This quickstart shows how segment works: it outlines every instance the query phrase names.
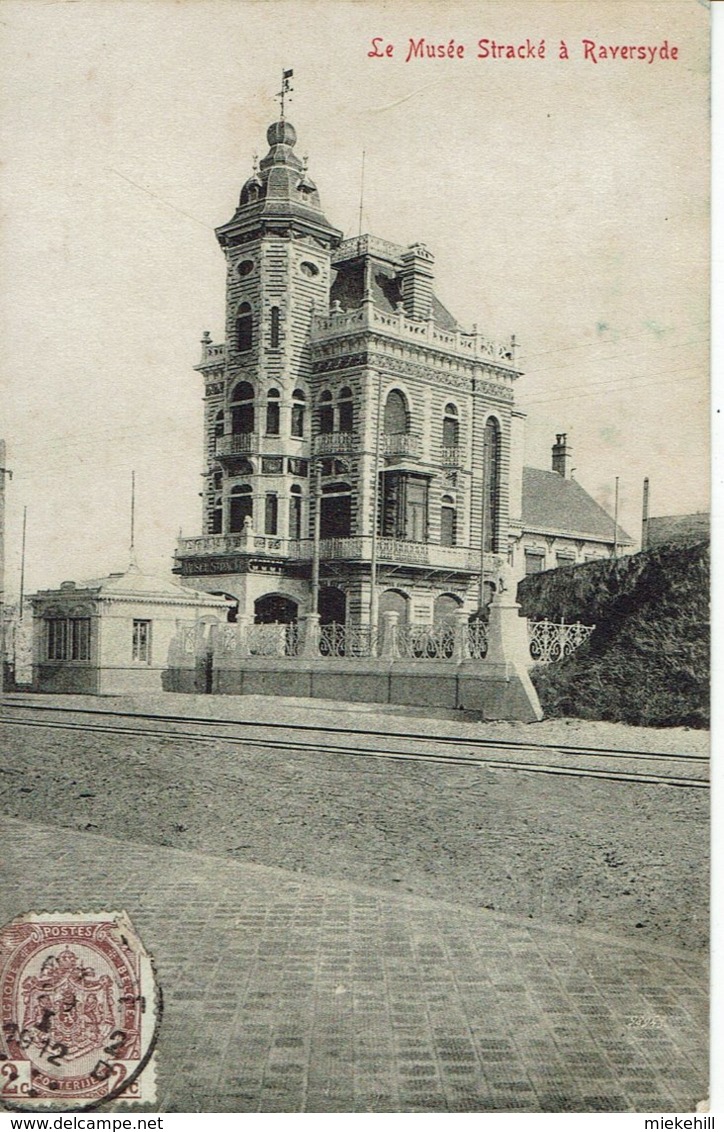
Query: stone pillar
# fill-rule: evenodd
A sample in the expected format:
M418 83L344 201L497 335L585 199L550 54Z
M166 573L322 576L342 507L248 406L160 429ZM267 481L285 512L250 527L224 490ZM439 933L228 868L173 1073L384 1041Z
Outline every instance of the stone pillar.
M527 620L519 615L520 606L506 590L495 595L489 606L488 639L486 661L494 663L514 662L528 668L531 664L531 660L528 637Z
M238 654L239 658L247 658L250 654L248 636L248 627L252 622L249 614L237 614L238 645Z
M397 627L399 619L399 613L396 611L386 611L381 614L380 622L381 640L380 656L386 659L398 659L400 654L397 639Z
M468 614L463 610L458 610L454 615L454 644L453 659L458 663L463 661L469 659L470 655L468 636Z
M311 612L300 616L301 627L301 646L298 655L308 658L319 658L320 624L319 626L320 615L315 612Z

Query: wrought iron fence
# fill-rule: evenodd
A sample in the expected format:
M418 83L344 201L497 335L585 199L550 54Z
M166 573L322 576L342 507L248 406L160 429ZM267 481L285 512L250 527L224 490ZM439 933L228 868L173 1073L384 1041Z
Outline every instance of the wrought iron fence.
M297 656L299 649L299 635L297 623L249 624L245 630L245 644L249 655L263 657Z
M397 650L401 657L419 660L452 660L455 654L455 626L447 622L441 622L430 625L405 625L396 627L396 638Z
M484 659L487 653L488 645L488 637L487 624L480 620L470 621L466 627L467 647L467 653L470 659Z
M531 658L535 664L545 665L569 655L589 639L596 626L587 626L578 622L574 623L554 622L548 620L528 621L528 630Z
M320 626L319 635L319 654L324 657L375 657L378 652L378 633L369 626L352 626L341 623L331 623Z

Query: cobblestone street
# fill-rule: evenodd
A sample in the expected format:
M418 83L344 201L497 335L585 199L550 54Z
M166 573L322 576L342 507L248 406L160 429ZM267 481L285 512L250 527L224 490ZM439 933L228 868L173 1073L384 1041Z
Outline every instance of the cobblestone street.
M27 910L126 909L156 960L166 1006L158 1047L158 1107L163 1111L309 1112L394 1111L690 1111L707 1092L706 970L699 959L580 930L543 927L523 919L267 868L3 818L1 920Z

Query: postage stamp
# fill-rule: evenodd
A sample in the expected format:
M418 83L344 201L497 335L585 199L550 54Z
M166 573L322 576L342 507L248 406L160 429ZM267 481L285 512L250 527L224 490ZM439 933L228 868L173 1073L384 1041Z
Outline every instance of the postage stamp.
M49 1106L60 1109L86 1109L115 1098L128 1102L153 1102L154 1094L152 1056L161 1013L161 1002L152 961L125 912L29 914L17 918L0 930L0 1099L7 1108L31 1110Z

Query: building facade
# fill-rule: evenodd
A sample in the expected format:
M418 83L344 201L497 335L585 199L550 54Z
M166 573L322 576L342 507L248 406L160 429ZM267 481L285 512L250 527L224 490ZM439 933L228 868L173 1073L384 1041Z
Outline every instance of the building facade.
M514 406L514 385L519 376L514 339L496 343L476 328L465 330L435 296L435 258L423 243L403 247L367 234L348 239L325 218L315 184L295 151L296 131L283 117L267 130L269 150L243 186L236 212L215 234L226 258L226 342L214 343L206 331L197 370L203 378L205 456L202 534L179 540L174 568L186 585L235 599L239 617L260 622L289 622L318 611L321 622L371 627L385 611L398 612L400 624L431 624L462 610L472 616L489 602L507 562L517 566L516 549L524 532L522 415Z

